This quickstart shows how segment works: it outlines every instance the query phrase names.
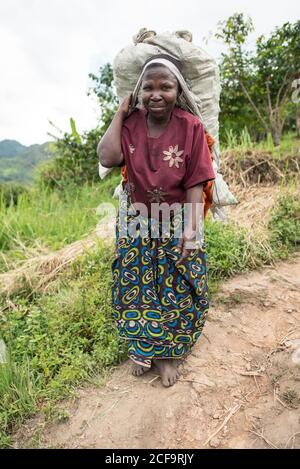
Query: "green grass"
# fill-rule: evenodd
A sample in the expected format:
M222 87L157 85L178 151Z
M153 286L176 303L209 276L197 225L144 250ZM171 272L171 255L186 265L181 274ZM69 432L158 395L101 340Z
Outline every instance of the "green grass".
M108 367L121 361L126 355L125 345L119 342L112 317L111 294L111 263L114 257L113 245L108 249L100 243L96 251L86 254L73 263L61 278L54 292L46 294L36 293L27 299L17 294L11 297L12 305L5 309L5 299L0 300L2 306L1 323L1 335L8 347L10 359L8 365L0 365L0 443L3 447L9 445L11 432L29 415L41 409L48 417L54 414L55 402L72 394L75 387L102 372ZM216 285L223 279L264 264L269 264L280 258L287 256L298 247L294 239L299 239L299 223L300 197L284 196L273 211L269 226L270 239L262 243L255 239L250 241L246 231L230 224L224 225L208 221L206 229L210 291L216 291Z
M120 182L120 174L115 171L97 184L91 185L86 184L82 187L71 187L63 193L55 192L45 188L38 191L34 189L30 192L19 195L17 205L11 203L9 207L5 207L7 202L0 191L0 272L13 268L15 262L33 256L35 251L56 250L81 238L87 233L95 228L101 217L97 213L96 209L101 202L111 202L117 207L118 201L112 198L115 187Z
M105 247L99 241L99 246L76 260L57 280L53 289L47 293L35 292L15 293L11 296L9 306L0 292L0 337L7 343L9 362L0 365L0 447L10 446L10 435L28 416L38 411L43 411L47 419L54 417L61 421L68 416L55 411L55 403L65 397L72 395L79 384L102 376L106 370L126 357L125 344L119 341L112 317L111 292L111 263L114 257L114 249ZM112 174L97 184L85 185L80 188L70 185L64 192L33 189L20 195L16 204L7 205L7 198L0 194L0 272L13 268L16 261L27 258L44 249L56 250L81 238L96 227L99 220L96 209L101 202L113 202L116 207L119 202L111 197L120 179L119 170L115 170ZM300 230L299 225L300 197L290 192L281 198L272 213L269 224L269 238L263 241L250 235L245 229L229 224L214 223L209 218L206 223L206 237L210 292L213 297L221 280L286 257L299 248ZM241 138L240 150L252 145L245 130ZM286 149L291 147L293 141L286 138L282 143Z
M277 253L277 257L281 258L285 258L300 246L300 204L299 195L295 193L294 195L287 194L281 197L275 210L273 210L269 223L270 241L271 246Z
M269 134L267 140L265 140L256 145L256 149L262 149L268 151L270 151L273 155L277 156L281 156L289 154L300 155L300 139L297 139L295 133L289 132L290 133L285 133L282 137L279 147L274 147L274 145L271 137Z
M283 133L279 147L274 146L272 138L270 134L268 134L267 138L258 143L257 143L252 140L247 128L243 128L239 134L234 133L232 129L226 130L225 141L221 145L221 150L232 150L239 156L244 155L246 151L267 152L274 158L280 158L287 155L300 156L300 139L297 139L295 132Z
M97 250L78 259L66 273L56 292L51 294L38 294L29 300L16 296L11 299L16 307L5 312L5 298L0 303L3 311L0 317L1 335L8 348L10 359L9 363L0 365L0 441L2 445L8 445L8 435L13 428L31 413L54 403L58 400L72 394L74 387L84 380L90 379L111 365L117 363L124 355L124 345L119 343L112 317L112 308L110 300L111 280L110 265L113 259L113 249L108 250L99 244Z
M11 426L12 421L15 425L23 421L22 420L36 410L36 404L35 400L36 394L36 387L32 371L28 359L21 364L23 365L17 365L9 358L6 364L0 364L0 394L1 398L0 403L0 447L6 447L9 443L10 439L7 431Z

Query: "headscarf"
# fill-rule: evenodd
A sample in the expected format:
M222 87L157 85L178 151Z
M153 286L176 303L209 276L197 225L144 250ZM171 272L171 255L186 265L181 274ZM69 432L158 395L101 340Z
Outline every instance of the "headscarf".
M178 67L170 60L165 57L158 56L153 58L145 64L136 84L135 88L133 92L132 102L134 103L134 107L138 101L138 97L140 89L142 82L143 76L148 67L153 64L160 64L166 67L171 71L178 81L181 87L182 91L178 98L177 103L180 107L188 111L197 116L202 120L201 114L198 108L195 104L194 100L185 80Z

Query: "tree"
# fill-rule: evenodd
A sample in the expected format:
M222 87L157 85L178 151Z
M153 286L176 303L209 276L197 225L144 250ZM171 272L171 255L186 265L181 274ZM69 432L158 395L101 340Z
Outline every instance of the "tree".
M256 40L256 51L249 51L245 47L247 37L253 30L253 24L250 18L245 18L242 13L236 13L223 22L219 23L216 37L223 40L228 47L228 53L222 54L221 73L226 104L236 100L238 109L241 110L243 103L247 103L243 113L249 114L249 108L254 112L256 124L257 122L265 133L271 133L275 145L279 145L282 132L288 113L288 104L291 99L293 78L300 67L300 53L299 46L300 20L294 24L286 23L281 27L275 29L267 40L263 35Z
M113 75L111 65L108 63L99 69L99 75L89 74L90 78L95 82L95 86L89 89L88 95L94 94L98 98L100 105L100 111L99 126L81 135L78 133L74 119L70 117L70 125L71 131L64 133L52 123L50 123L59 133L59 137L49 133L55 140L55 158L44 164L38 168L38 183L53 188L64 190L66 186L71 184L78 185L98 180L98 159L96 153L97 144L109 125L116 110L117 100L113 87Z
M113 71L112 67L110 63L106 63L104 66L100 67L98 75L90 73L89 78L95 82L94 86L89 89L88 95L95 95L99 101L100 107L100 117L102 124L102 131L106 131L117 109L118 100L113 84Z

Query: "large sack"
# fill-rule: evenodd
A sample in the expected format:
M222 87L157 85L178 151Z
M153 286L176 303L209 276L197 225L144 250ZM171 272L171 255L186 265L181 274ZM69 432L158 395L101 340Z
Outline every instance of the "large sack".
M192 39L191 33L184 31L180 31L173 33L168 32L157 35L154 31L148 31L144 28L134 38L134 44L124 48L118 53L113 62L114 80L118 97L121 100L133 91L144 64L147 59L156 54L165 53L174 57L182 62L182 73L189 88L206 130L212 135L216 142L216 148L218 151L218 140L219 122L218 124L220 88L219 70L215 60L208 55L203 49L190 42Z

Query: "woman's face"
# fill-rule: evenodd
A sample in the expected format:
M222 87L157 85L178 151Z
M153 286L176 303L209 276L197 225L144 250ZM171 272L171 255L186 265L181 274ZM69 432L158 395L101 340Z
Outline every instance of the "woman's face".
M173 109L176 103L178 92L178 82L176 78L168 68L164 66L157 66L149 69L144 74L141 86L141 98L144 106L152 117L159 120L169 116Z

